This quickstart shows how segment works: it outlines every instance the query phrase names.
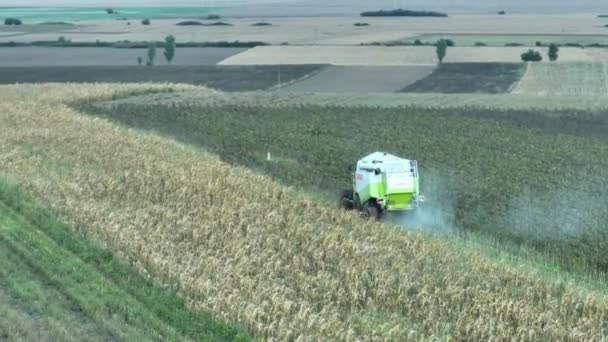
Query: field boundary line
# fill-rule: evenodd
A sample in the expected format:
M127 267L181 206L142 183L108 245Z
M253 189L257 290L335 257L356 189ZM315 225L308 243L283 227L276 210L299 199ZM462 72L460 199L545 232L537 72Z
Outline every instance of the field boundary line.
M518 81L512 84L509 88L507 92L507 94L518 94L518 89L523 79L527 76L530 69L530 63L524 63L524 70Z
M275 91L281 89L285 87L288 87L294 84L316 76L330 67L332 65L325 65L299 78L294 79L287 82L275 85L265 89L265 91Z
M608 95L608 66L606 61L602 61L603 70L603 74L604 84L605 88L604 95Z

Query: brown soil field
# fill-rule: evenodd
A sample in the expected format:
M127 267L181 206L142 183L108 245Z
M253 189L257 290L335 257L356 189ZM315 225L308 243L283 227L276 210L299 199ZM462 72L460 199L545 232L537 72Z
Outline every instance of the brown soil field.
M525 64L521 63L448 63L442 65L438 68L429 76L403 89L404 92L423 93L506 93L520 80L524 73L525 69Z
M286 87L285 90L292 92L315 92L356 93L395 92L427 76L432 72L434 68L429 66L383 67L349 66L329 66L317 74Z
M153 82L166 82L205 85L212 88L229 91L263 90L276 86L278 79L278 66L157 66L153 67L121 66L87 66L85 67L0 67L0 84L60 82L106 82L110 83ZM296 66L281 66L281 77L284 82L290 82L306 76L319 70L323 66L315 65L298 65Z
M137 65L137 57L142 57L145 61L147 57L147 49L131 49L71 47L10 47L0 49L0 67L27 66L131 66ZM178 48L172 64L185 66L198 65L213 65L233 55L247 51L242 48ZM156 65L166 64L160 47L157 51Z

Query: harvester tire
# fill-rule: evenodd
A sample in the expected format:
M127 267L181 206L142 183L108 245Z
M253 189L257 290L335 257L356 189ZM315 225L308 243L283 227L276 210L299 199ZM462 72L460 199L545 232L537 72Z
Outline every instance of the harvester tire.
M353 210L354 206L353 201L353 191L351 190L343 190L340 199L340 208L344 210Z
M370 219L376 219L376 220L380 219L380 211L378 207L375 203L369 201L368 200L363 207L363 211L362 212L364 217Z

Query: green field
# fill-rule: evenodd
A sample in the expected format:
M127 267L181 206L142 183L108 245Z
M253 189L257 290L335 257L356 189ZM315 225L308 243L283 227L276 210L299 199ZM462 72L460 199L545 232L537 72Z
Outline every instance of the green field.
M191 312L186 307L184 301L176 296L174 292L157 287L130 267L114 258L111 252L94 245L71 231L66 226L59 222L45 209L32 202L20 193L16 187L0 180L0 318L0 341L147 341L248 340L239 331L216 321L208 314Z
M514 34L426 34L404 40L402 42L412 43L416 40L420 40L424 43L433 43L440 39L449 39L453 40L456 46L474 46L478 43L482 43L488 46L504 46L508 44L520 44L524 46L536 46L536 42L540 42L544 45L548 45L554 43L562 45L573 44L587 45L596 44L608 45L608 35L564 35L558 34L542 35L530 34L532 35Z
M532 246L561 260L566 264L603 269L608 268L608 258L599 251L608 238L604 232L604 223L608 217L606 198L608 169L604 156L608 153L608 117L600 113L574 113L554 111L492 111L467 108L445 111L412 107L395 109L304 106L285 108L246 107L234 106L207 107L200 105L169 106L140 103L126 103L94 109L94 114L112 119L129 126L155 131L204 148L217 154L225 161L244 165L267 174L285 184L331 198L338 190L349 186L350 176L346 167L368 152L382 150L419 160L422 167L423 191L430 199L431 206L439 209L446 223L467 231L474 231ZM267 151L274 156L271 162L266 161Z

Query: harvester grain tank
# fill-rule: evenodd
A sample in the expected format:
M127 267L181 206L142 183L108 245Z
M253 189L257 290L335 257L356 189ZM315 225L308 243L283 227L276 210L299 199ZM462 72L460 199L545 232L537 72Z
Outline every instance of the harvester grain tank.
M340 201L341 207L348 210L359 210L365 217L380 218L384 212L399 211L409 211L417 209L423 200L420 193L418 165L417 161L400 158L390 154L381 152L375 152L359 160L353 171L352 189L343 191Z

